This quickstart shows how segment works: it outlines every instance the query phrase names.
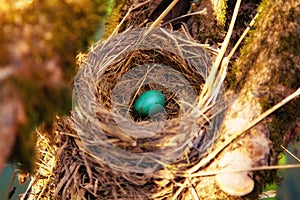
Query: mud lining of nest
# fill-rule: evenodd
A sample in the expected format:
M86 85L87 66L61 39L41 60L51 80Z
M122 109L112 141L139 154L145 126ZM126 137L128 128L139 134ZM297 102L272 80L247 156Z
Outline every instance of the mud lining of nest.
M73 105L72 116L61 120L58 124L55 145L58 146L56 168L52 175L56 186L51 195L60 199L71 199L75 197L82 199L96 198L101 199L169 199L179 187L177 183L183 183L185 178L181 177L164 177L163 171L170 168L174 171L183 171L198 162L211 151L219 135L218 128L223 118L223 109L215 106L202 113L197 106L201 89L209 73L212 63L208 50L182 33L157 28L148 34L144 35L146 29L139 29L129 30L94 46L89 53L87 58L82 64L74 83ZM143 119L132 113L132 106L136 98L143 92L150 89L159 89L167 98L164 115L159 117L148 117ZM221 91L217 102L223 102L223 96Z

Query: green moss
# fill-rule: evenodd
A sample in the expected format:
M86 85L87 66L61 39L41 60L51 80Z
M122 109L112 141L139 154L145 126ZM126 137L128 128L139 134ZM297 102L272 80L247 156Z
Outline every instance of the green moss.
M299 63L300 57L300 37L299 33L300 27L300 5L299 1L291 0L288 3L282 0L276 1L264 0L258 8L262 11L252 31L250 33L241 51L241 56L234 65L228 77L227 81L230 87L238 93L247 83L252 80L250 86L254 93L259 93L261 89L265 89L258 98L264 112L279 102L294 90L300 87L300 67ZM274 160L278 154L282 152L280 145L285 144L284 137L288 130L296 121L300 119L300 98L293 100L272 114L269 119L268 127L270 131L270 139L272 142L272 156ZM254 176L258 193L254 194L250 194L250 200L254 196L260 193L262 188L268 183L278 183L280 179L275 170L267 171L255 172ZM266 74L260 77L261 71Z
M300 88L300 66L299 62L300 56L299 54L300 50L300 37L297 31L300 27L300 4L293 3L289 10L285 11L278 11L280 18L280 25L278 26L276 31L282 33L273 41L280 43L273 50L274 56L281 59L277 64L278 66L273 68L272 73L274 75L272 79L269 84L270 86L270 90L269 101L263 104L265 110L277 103L281 101L284 95L277 92L279 86L284 86L286 90L294 90ZM280 109L273 114L272 119L271 132L274 134L271 134L272 141L279 143L274 146L279 146L282 142L282 137L290 126L300 119L300 99L296 99L291 102ZM282 152L281 148L278 148L277 151Z
M216 13L216 18L219 24L224 27L226 23L227 19L226 15L228 5L227 7L227 4L228 0L220 0L222 1L218 1L219 6L217 10L214 12L216 12L215 15Z
M113 3L112 7L112 11L111 14L107 16L105 26L105 32L103 38L104 39L108 38L113 32L118 25L120 21L121 21L123 16L121 12L123 7L125 3L125 0L117 0Z
M250 30L248 34L249 35L245 40L244 44L241 49L240 52L241 56L237 61L233 63L232 67L228 73L226 79L227 87L233 90L237 93L239 92L244 85L246 83L249 72L252 68L254 64L259 53L252 50L253 40L255 32L254 30Z

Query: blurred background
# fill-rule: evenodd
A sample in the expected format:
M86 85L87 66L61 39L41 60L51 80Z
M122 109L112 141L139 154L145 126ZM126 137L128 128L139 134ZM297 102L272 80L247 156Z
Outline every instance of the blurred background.
M56 114L63 115L68 113L71 109L72 81L77 69L76 56L86 52L89 46L100 39L103 35L106 16L111 13L113 0L0 0L0 129L0 200L6 199L11 179L16 167L28 172L33 171L35 138L32 133L36 127L42 126L50 132L53 118ZM284 178L278 190L278 195L275 199L287 200L292 199L300 199L300 176L299 169L280 170L280 173ZM11 199L17 199L18 195L26 190L29 181L27 179L21 186L16 175L13 185L15 191ZM300 144L293 144L288 148L299 157ZM289 156L284 156L285 160L288 164L297 162ZM5 165L7 158L11 164Z
M35 127L40 126L42 122L45 129L50 130L53 118L56 114L65 114L71 110L71 102L72 82L76 69L76 56L81 52L85 52L92 43L100 38L103 32L104 21L107 11L107 2L102 0L0 0L0 105L0 149L3 153L0 157L0 169L6 157L10 154L9 149L14 148L14 152L10 158L11 161L18 161L21 168L28 171L32 171L32 155L34 155L33 147L35 142L31 134Z
M41 126L50 133L54 116L67 114L71 109L72 81L76 71L76 55L86 52L90 45L101 38L105 21L105 17L111 10L110 6L113 1L107 0L0 0L0 125L0 174L0 200L5 199L14 168L20 168L26 172L32 172L34 168L35 146L35 138L32 134L35 128ZM12 199L17 199L17 194L26 187L26 182L19 188L17 176L15 181L16 193ZM6 166L6 159L11 164Z

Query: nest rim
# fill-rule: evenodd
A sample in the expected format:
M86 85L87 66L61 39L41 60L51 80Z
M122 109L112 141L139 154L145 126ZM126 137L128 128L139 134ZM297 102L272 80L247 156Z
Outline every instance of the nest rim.
M73 106L72 116L76 122L78 133L87 149L95 155L101 158L102 162L106 162L111 167L116 170L141 173L157 170L162 167L178 161L184 159L183 153L195 146L190 144L196 143L198 151L204 153L214 142L204 138L209 134L199 136L200 129L207 121L195 107L199 97L200 85L204 83L211 66L211 58L202 46L192 41L184 34L167 30L162 28L156 28L149 34L145 36L146 28L128 30L110 39L103 43L96 44L91 50L90 55L83 63L74 83L74 96L77 101ZM101 104L109 95L106 94L102 95L102 101L99 102L99 96L96 96L94 91L99 91L98 83L105 85L105 81L100 78L108 74L107 80L119 80L121 75L125 74L132 69L145 65L149 68L149 63L143 63L132 62L132 53L140 52L153 50L154 54L158 52L170 52L171 57L169 59L178 61L183 68L171 66L173 70L189 71L188 79L190 80L200 75L202 79L196 90L193 88L197 93L192 101L188 102L185 101L179 102L179 108L184 104L190 108L188 112L184 112L184 114L165 121L163 129L158 136L166 141L166 135L169 135L169 143L165 142L155 143L150 148L157 146L165 147L153 152L132 151L126 152L130 149L140 145L136 137L141 137L136 135L115 134L123 130L118 126L128 123L124 117L111 111L109 107L109 100L102 105ZM85 85L85 94L89 93L88 97L77 97L82 93L82 83L90 83ZM89 142L96 140L92 137L98 133L100 129L105 129L101 135L98 135L97 142ZM116 137L124 142L115 147L116 142L111 145ZM121 74L118 78L112 76L112 72L117 72ZM86 137L86 131L87 125L92 133ZM87 108L88 103L93 105L97 105L95 109ZM105 125L109 123L115 124L110 129ZM206 141L201 150L200 140ZM190 128L190 133L186 135L186 127ZM154 59L159 64L155 63L152 65L165 65ZM107 93L112 92L112 87L108 87ZM98 125L100 117L103 122L101 126ZM137 162L144 163L139 166L134 166ZM150 122L156 126L161 122ZM217 137L213 135L209 138L215 140ZM107 135L115 138L107 140ZM124 70L124 66L129 63L128 68ZM105 90L107 86L103 86L100 90ZM102 145L101 150L95 145ZM131 165L124 168L124 163ZM155 139L147 137L147 130L146 137L140 138ZM215 130L215 123L211 128ZM98 57L101 53L106 55ZM211 133L214 134L214 130L210 130ZM98 118L98 121L91 118ZM112 121L117 120L117 124ZM96 127L91 128L92 124ZM115 52L114 58L112 52ZM150 55L144 55L145 58ZM169 134L161 134L163 132ZM177 139L175 136L177 131Z

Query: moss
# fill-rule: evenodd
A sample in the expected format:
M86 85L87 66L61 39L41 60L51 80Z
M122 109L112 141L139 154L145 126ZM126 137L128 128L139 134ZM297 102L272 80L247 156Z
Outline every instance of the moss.
M250 193L250 194L246 196L246 199L252 200L253 199L259 199L259 195L262 193L265 188L267 184L277 184L282 180L280 176L278 175L277 170L266 170L262 171L257 171L253 173L253 175L255 183L254 193Z
M230 70L227 75L226 81L227 85L227 88L233 90L237 93L239 92L244 85L246 83L249 72L252 68L259 53L259 52L252 51L251 47L253 40L253 35L255 34L254 30L250 30L252 31L249 31L249 36L246 38L243 46L240 53L242 57L242 58L238 59L232 66Z
M236 91L239 91L243 86L247 80L250 70L255 66L257 72L266 65L271 69L272 78L267 84L271 89L270 93L275 93L271 88L279 83L284 85L285 87L295 89L299 87L299 79L300 73L299 63L300 41L299 33L297 31L295 19L299 19L299 4L297 8L296 2L288 11L282 11L281 7L282 2L276 2L276 3L265 0L261 4L259 9L263 10L255 25L254 30L250 31L249 36L246 40L241 52L241 57L233 66L230 72L229 72L227 81L229 86ZM264 99L268 104L273 97L273 96L267 100ZM262 104L265 109L270 107L272 105L266 106ZM280 101L278 99L272 103ZM276 15L272 15L271 13L276 13ZM260 61L258 59L260 55Z
M115 29L121 20L122 18L122 14L121 12L123 7L125 3L125 0L118 0L114 2L111 14L107 16L106 21L105 28L105 32L103 38L104 39L108 38L112 33Z
M256 30L258 23L256 23L250 30L248 33L248 37L246 37L237 50L232 58L233 64L229 66L229 69L226 80L227 88L233 90L237 92L242 88L246 81L249 72L252 67L252 63L254 63L259 53L258 51L252 51L253 40ZM262 0L247 0L242 3L235 23L235 27L232 34L229 46L229 48L234 46L244 31L246 29L257 12L259 10L258 5ZM228 29L235 5L237 1L228 0L227 3L228 7L227 16L228 20L226 24L225 28ZM242 55L246 58L243 60L238 60L238 62L235 61L236 57ZM255 21L259 21L258 19Z
M278 87L283 86L287 90L294 90L300 88L300 54L299 56L300 48L300 36L298 31L300 27L300 3L296 3L294 2L289 9L277 12L280 18L279 22L274 31L275 32L279 33L277 37L273 42L278 44L273 49L272 54L279 59L277 66L272 69L273 76L269 84L270 89L269 100L261 103L266 109L281 101L285 96L278 91ZM272 115L271 136L274 142L279 143L274 146L282 145L282 138L289 127L297 121L300 117L300 99L296 99L294 100L277 111ZM281 152L281 147L276 151Z
M299 32L300 28L300 2L295 0L290 0L287 2L283 0L277 1L263 0L259 7L262 11L253 30L251 30L249 36L246 40L241 52L241 56L233 66L227 80L229 87L237 93L245 86L249 87L253 93L258 93L259 102L263 111L267 110L279 102L294 90L300 87L300 53L300 36ZM289 127L300 119L300 99L298 98L290 102L286 105L274 112L268 119L268 127L270 131L270 139L272 142L272 159L276 160L277 155L283 151L280 145L285 145L284 137ZM278 183L280 178L275 170L267 171L255 172L254 176L258 193L250 194L250 199L261 192L266 183ZM250 80L252 84L248 84Z
M219 25L222 25L220 26L224 27L227 20L226 16L227 6L227 1L229 0L220 0L222 1L217 1L217 5L215 5L215 11L216 19Z

